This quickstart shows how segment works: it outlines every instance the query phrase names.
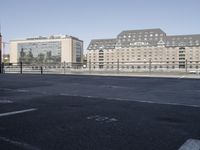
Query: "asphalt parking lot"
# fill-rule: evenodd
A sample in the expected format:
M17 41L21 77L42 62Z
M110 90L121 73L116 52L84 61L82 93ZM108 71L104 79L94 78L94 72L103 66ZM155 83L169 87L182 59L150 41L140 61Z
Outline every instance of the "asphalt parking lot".
M189 139L200 139L200 80L196 79L173 78L151 78L129 77L115 77L64 75L27 75L5 74L0 76L0 149L5 150L101 150L177 150Z

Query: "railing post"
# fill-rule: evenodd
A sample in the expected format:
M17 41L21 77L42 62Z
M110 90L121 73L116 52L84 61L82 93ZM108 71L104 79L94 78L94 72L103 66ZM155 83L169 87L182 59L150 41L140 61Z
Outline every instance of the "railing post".
M119 59L117 59L117 73L119 73Z
M43 74L43 67L42 66L40 67L41 75Z
M5 73L4 66L5 66L3 61L2 65L2 69L1 67L2 71L2 74Z
M185 71L187 74L188 70L188 62L186 58L185 63Z
M63 65L64 69L64 75L66 73L66 69L65 71L66 66L66 62L64 60L64 67Z
M89 60L89 73L91 73L91 60Z
M20 74L24 73L23 72L23 65L21 61L20 63Z
M151 59L149 59L149 73L151 73L152 63Z
M3 73L2 68L2 64L0 60L0 74Z

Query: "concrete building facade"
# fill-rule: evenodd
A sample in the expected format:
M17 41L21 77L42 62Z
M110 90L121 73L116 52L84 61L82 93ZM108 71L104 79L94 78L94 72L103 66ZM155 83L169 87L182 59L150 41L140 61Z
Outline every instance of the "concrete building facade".
M165 32L160 29L146 29L142 30L134 30L122 31L116 38L112 39L100 39L92 40L89 45L87 49L87 60L89 63L91 69L105 69L109 70L119 68L117 69L136 70L140 69L147 70L150 68L157 70L170 69L168 70L179 69L196 69L200 68L200 34L194 35L182 35L168 36Z
M17 63L22 62L26 64L57 64L65 62L68 63L82 63L83 59L83 41L71 36L63 35L52 35L54 36L46 37L38 37L28 38L20 40L11 40L10 42L9 49L10 59L10 63Z

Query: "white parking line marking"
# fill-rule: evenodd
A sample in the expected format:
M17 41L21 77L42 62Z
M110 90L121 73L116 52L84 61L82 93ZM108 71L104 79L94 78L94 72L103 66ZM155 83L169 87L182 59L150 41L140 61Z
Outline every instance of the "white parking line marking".
M27 112L29 112L37 110L36 108L33 108L29 109L23 110L11 112L3 113L0 114L0 117L12 115L19 114Z
M189 139L177 150L200 150L200 140L194 139Z
M22 147L28 150L41 150L38 148L33 146L26 143L12 140L5 137L1 137L0 135L0 140L6 142L7 142L14 145Z

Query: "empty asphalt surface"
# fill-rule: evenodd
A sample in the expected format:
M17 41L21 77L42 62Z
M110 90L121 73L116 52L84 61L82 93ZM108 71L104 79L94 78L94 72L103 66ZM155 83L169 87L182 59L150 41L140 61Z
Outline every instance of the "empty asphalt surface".
M200 80L179 78L175 79L159 78L107 77L93 76L49 75L0 75L0 149L5 150L100 150L178 150L180 146L184 144L187 139L200 139Z

